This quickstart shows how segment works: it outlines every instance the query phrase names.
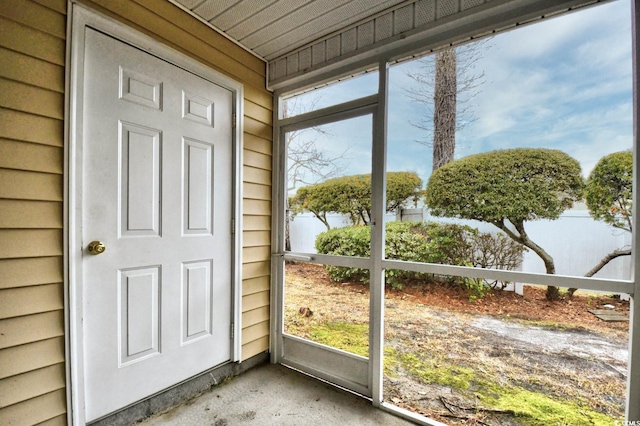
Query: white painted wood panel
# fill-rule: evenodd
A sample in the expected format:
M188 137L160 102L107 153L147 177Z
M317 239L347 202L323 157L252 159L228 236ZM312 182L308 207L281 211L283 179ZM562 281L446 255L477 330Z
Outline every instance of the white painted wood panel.
M206 98L185 92L183 92L183 118L194 121L194 122L204 124L209 126L213 126L213 120L214 102Z
M183 265L183 311L183 344L210 334L213 321L212 312L212 296L211 287L213 278L212 275L212 261L203 261L199 262L194 262Z
M158 353L160 349L158 345L158 338L160 326L159 293L160 267L152 267L120 271L119 289L120 293L118 310L120 314L120 325L119 329L121 354L120 362L121 366L136 360Z
M141 73L120 67L120 74L119 95L120 99L157 109L161 109L162 101L162 82Z
M186 219L184 234L211 234L212 230L213 210L212 178L214 154L214 145L192 139L184 138L184 155L185 163L183 168L185 172L184 181L184 205L186 210L184 215Z
M119 175L121 180L120 184L122 197L120 208L122 231L121 236L151 235L160 236L160 218L161 168L161 132L155 129L151 129L129 123L120 123L121 157L121 162Z

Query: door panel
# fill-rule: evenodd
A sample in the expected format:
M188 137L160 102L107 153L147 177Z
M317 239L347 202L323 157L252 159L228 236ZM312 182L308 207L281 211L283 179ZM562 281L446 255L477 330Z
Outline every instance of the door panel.
M186 219L184 230L184 234L211 234L212 230L213 211L212 180L214 153L213 146L201 141L184 138L184 169L185 173L184 180L184 197L183 204L186 208L184 215Z
M93 239L104 242L107 251L95 256L83 252L83 322L86 412L88 421L99 418L231 359L232 253L231 225L233 200L232 93L228 90L101 33L88 29L86 35L83 109L82 241L85 248Z
M212 326L211 321L211 316L212 302L211 298L212 268L212 260L184 263L183 266L182 284L183 288L183 302L182 315L183 331L182 344L210 335Z
M120 207L121 224L123 225L120 236L160 235L160 199L162 167L160 156L161 148L161 134L159 130L146 128L127 123L121 123L120 127L121 153L120 174L120 189L122 196Z
M152 267L120 271L118 287L119 295L118 302L118 309L120 316L119 338L121 349L120 366L145 357L158 353L159 349L160 311L159 307L160 271L158 267Z

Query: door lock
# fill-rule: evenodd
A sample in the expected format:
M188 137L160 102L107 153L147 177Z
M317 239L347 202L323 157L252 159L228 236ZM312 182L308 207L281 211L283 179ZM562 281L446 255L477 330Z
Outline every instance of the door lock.
M97 255L103 253L106 249L106 247L103 242L99 241L92 241L88 246L88 252L93 255Z

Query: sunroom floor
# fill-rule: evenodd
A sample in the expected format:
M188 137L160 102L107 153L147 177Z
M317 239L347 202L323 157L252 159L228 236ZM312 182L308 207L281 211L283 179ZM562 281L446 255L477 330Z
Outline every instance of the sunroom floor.
M298 372L279 365L263 364L169 411L146 420L141 425L208 425L221 426L244 425L376 425L410 425L408 421L376 408L367 400Z

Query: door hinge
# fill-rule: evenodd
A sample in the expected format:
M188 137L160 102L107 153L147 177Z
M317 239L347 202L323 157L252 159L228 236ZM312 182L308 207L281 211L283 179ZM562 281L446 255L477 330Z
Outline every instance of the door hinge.
M230 338L233 340L235 337L235 325L232 321L230 329Z
M235 235L236 231L236 221L237 220L233 219L231 221L231 234L234 235Z
M234 128L235 130L236 126L237 117L236 113L233 113L232 116L232 128Z

